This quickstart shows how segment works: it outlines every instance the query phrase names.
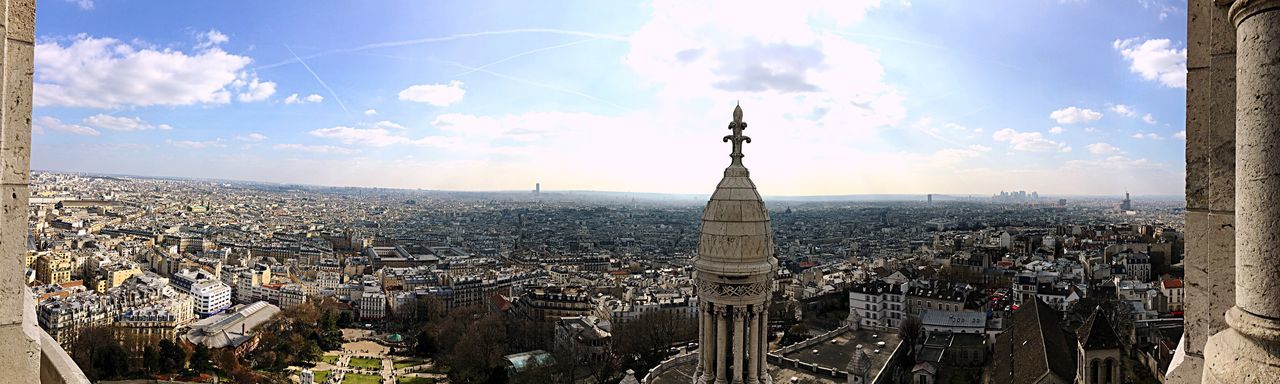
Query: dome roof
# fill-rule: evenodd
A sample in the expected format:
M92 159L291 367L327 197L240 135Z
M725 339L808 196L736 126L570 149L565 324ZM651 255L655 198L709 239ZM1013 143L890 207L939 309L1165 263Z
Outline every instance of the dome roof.
M730 124L733 134L725 137L723 141L734 141L731 165L724 170L724 175L703 212L697 257L693 260L695 267L700 271L724 275L754 275L770 272L776 264L773 254L774 249L769 216L764 204L749 176L749 171L742 164L741 143L751 141L740 133L747 125L741 121L742 114L740 107L734 110L734 122Z

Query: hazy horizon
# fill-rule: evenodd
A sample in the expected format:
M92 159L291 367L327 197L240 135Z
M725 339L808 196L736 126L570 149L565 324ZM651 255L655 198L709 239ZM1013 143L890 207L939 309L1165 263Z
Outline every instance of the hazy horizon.
M97 177L118 177L169 180L185 180L194 181L276 185L288 187L292 186L321 189L361 189L418 192L493 194L531 194L533 189L480 190L409 188L370 186L285 183L270 181L239 179L228 179L175 176L122 174L33 169L34 172L61 174L73 174ZM847 198L851 201L877 201L885 199L864 199L870 197L894 198L899 197L914 197L910 199L890 201L924 201L929 194L891 193L874 194L787 195L761 194L764 199L780 201L846 201L838 199ZM653 191L584 190L580 189L566 190L542 188L541 193L549 196L562 194L609 195L651 195L660 200L707 199L712 193L677 193ZM945 201L986 199L1001 192L1017 192L1017 189L1008 189L987 194L932 193L937 201ZM1052 202L1052 199L1063 198L1110 199L1123 197L1124 193L1088 195L1039 193L1042 202ZM1183 194L1132 194L1132 197L1154 199L1163 201L1184 199ZM1029 194L1040 191L1024 191Z

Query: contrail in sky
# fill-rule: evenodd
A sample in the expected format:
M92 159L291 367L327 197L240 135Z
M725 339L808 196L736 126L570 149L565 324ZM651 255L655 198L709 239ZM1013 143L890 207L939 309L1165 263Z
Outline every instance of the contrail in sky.
M528 80L495 72L490 70L477 67L468 66L460 63L432 58L431 61L453 66L469 71L482 72L494 76L530 85L570 94L582 97L611 106L624 111L629 109L622 106L606 100L578 91L557 86Z
M262 65L253 69L267 69L303 61L303 59L310 59L342 53L347 53L382 48L395 47L449 41L477 37L499 35L534 33L542 33L584 37L596 39L625 42L629 41L628 37L620 35L546 28L524 28L516 29L478 32L458 34L445 36L386 42L368 44L350 48L332 50L301 57L295 56L294 60L287 60L271 64Z
M330 93L344 111L349 113L350 112L336 92L321 79L316 72L309 67L288 45L283 45L307 71Z
M454 75L457 77L467 75L494 65L528 55L540 52L567 47L585 43L593 41L600 40L599 38L591 38L582 40L535 49L518 53L495 61L478 66L473 69Z

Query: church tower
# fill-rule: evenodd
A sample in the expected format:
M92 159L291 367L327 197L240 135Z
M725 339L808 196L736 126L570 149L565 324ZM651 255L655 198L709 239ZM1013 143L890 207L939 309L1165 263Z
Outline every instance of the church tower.
M767 310L771 273L776 267L770 220L763 202L742 162L742 145L751 141L741 133L748 125L742 121L743 114L740 106L735 108L729 128L733 134L724 137L723 141L732 143L731 161L703 213L697 254L693 261L700 308L700 358L694 384L747 384L772 383L766 367L768 316Z

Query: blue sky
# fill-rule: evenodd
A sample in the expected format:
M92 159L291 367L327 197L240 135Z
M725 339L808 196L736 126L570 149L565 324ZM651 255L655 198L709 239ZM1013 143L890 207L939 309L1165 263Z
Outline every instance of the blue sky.
M832 1L820 2L360 2L209 2L53 0L38 2L33 157L35 169L254 180L314 184L467 190L562 189L687 193L709 193L728 160L729 145L722 142L734 103L741 102L749 126L744 159L762 193L780 195L887 193L991 194L1001 190L1034 190L1049 194L1182 194L1184 173L1185 0Z

